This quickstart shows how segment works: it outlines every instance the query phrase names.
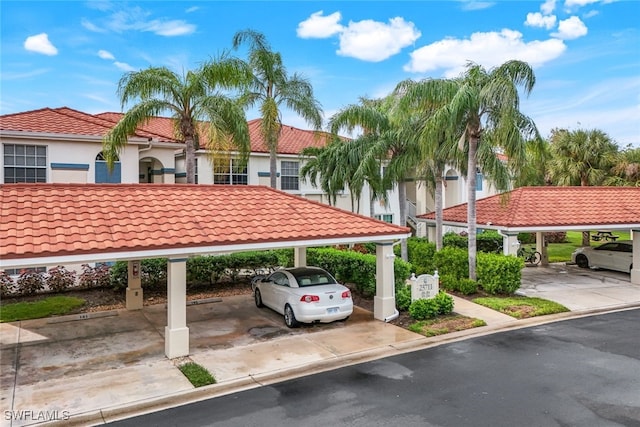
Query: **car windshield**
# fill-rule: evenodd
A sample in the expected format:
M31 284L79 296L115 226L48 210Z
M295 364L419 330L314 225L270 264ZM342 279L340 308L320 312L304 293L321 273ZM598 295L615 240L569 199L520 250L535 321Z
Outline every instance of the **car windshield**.
M333 277L327 273L323 271L315 270L301 270L303 271L292 272L298 283L299 287L311 286L329 284L333 284L337 283Z

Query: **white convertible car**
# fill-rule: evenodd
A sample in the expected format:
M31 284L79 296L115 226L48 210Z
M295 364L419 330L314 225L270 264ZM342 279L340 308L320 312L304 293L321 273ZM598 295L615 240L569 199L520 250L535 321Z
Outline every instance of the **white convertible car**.
M337 282L333 276L323 269L316 267L296 267L280 269L265 277L257 277L252 281L255 303L257 307L266 306L283 315L286 325L291 328L295 327L302 323L327 323L339 320L346 320L353 312L353 302L350 290Z

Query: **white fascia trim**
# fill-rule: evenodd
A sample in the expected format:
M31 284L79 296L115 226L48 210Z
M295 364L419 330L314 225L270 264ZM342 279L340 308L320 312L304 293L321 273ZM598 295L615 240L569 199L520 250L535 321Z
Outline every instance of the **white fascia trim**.
M168 249L141 251L113 252L105 252L94 254L86 254L59 256L16 259L0 259L0 269L21 268L75 264L157 258L184 258L197 255L210 255L224 253L302 247L311 247L372 242L391 242L410 237L411 233L389 235L343 238L264 243L241 244L220 246L192 247L185 247Z
M476 227L484 229L496 230L508 232L546 232L569 231L607 230L621 230L638 229L640 225L636 223L624 224L609 224L605 223L599 224L594 224L558 226L533 226L529 227L525 226L519 227L506 227L498 225L477 223ZM466 222L460 222L444 221L442 225L467 228L468 226ZM428 226L435 226L435 220L429 219L417 218L418 221L427 223Z
M102 136L94 135L86 135L70 134L54 133L32 132L10 131L0 131L0 136L5 137L9 137L19 139L42 140L57 140L72 141L95 142L102 142L103 138ZM149 144L149 138L137 137L129 137L127 142L134 144Z

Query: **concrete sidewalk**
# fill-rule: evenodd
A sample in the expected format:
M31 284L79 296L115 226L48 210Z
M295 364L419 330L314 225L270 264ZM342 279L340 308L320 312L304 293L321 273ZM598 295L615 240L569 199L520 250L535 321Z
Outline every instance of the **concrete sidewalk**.
M17 426L37 424L73 425L95 425L122 418L273 383L314 373L425 348L470 337L557 320L596 311L640 305L640 288L624 281L624 276L580 270L570 274L558 273L563 267L524 269L522 292L564 303L575 302L576 312L519 320L454 296L454 312L484 320L488 326L427 338L393 325L374 320L372 313L358 308L348 321L324 325L311 325L292 330L284 326L281 316L270 310L256 308L250 295L227 297L187 307L187 320L190 331L190 359L209 369L219 382L196 390L171 361L164 356L164 326L167 322L165 305L150 306L138 311L121 310L97 313L81 320L78 315L0 324L0 349L2 426ZM606 296L617 299L613 304Z

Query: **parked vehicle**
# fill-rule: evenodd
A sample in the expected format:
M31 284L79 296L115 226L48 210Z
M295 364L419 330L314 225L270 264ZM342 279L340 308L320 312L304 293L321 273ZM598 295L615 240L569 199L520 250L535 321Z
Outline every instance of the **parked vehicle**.
M353 302L350 290L346 287L338 283L334 277L326 271L317 267L295 267L279 269L267 276L258 276L252 282L255 303L257 307L266 306L283 315L286 325L291 328L295 327L302 323L327 323L339 320L346 320L353 312Z
M619 271L628 273L632 270L633 246L632 241L615 241L602 244L596 247L582 247L575 250L572 254L572 261L576 263L579 267L586 268L600 268Z

